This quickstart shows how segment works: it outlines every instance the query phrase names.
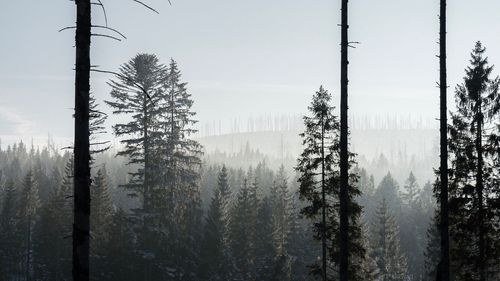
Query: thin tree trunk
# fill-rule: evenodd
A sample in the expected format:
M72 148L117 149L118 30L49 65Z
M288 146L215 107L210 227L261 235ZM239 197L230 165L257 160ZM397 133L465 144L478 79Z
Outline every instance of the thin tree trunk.
M440 191L440 205L441 225L440 229L441 239L441 281L449 281L449 269L450 265L449 260L449 226L448 193L448 151L447 128L447 66L446 61L447 57L446 52L446 0L441 0L440 3L440 150L440 180L441 184Z
M90 205L90 181L89 124L89 102L90 80L90 48L91 26L91 5L90 0L76 0L77 14L77 24L75 40L76 53L75 74L75 111L74 146L74 218L72 239L73 241L73 266L72 273L74 281L89 281L89 227Z
M150 211L150 175L150 161L149 156L150 154L148 129L148 106L147 108L148 98L145 92L143 95L143 131L144 163L144 175L143 186L144 184L143 207L144 216L143 223L143 235L145 235L145 239L144 244L146 252L150 250L149 244L148 227L149 224L148 215ZM144 271L144 281L149 281L149 269L150 269L148 260L144 260L145 264Z
M484 213L483 202L483 191L484 187L483 170L484 163L483 159L482 136L483 120L481 92L478 92L477 109L476 117L477 119L477 123L476 142L475 144L478 158L476 178L476 184L478 200L478 211L479 221L477 222L479 230L479 257L478 261L479 265L479 281L486 281L485 270L485 265L486 261L485 256Z
M348 158L348 0L342 0L341 41L341 92L340 121L341 125L340 132L340 243L339 247L340 251L340 263L339 265L340 281L348 281L349 279L348 265L349 261L349 256L348 215L348 183L348 171L349 167Z
M322 187L321 189L322 195L322 280L327 281L327 264L326 260L327 252L326 245L327 247L326 240L326 197L325 192L326 194L325 187L325 161L324 144L325 132L324 117L322 114L321 127L322 125L321 138L321 148L322 170L322 179L321 183Z
M26 256L25 275L25 280L30 281L30 266L31 256L30 258L31 252L31 216L30 214L28 218L27 229L27 249Z

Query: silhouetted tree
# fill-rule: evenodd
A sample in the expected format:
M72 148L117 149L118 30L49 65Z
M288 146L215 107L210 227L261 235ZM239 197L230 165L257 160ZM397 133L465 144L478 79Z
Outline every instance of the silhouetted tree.
M73 239L73 281L89 281L89 240L90 228L89 224L90 216L90 155L89 105L90 99L90 50L91 28L91 0L75 0L76 8L76 24L75 47L76 52L75 73L75 91L74 156L74 208Z
M450 245L449 238L449 224L448 191L448 160L447 109L447 61L447 44L446 11L447 0L440 0L440 56L439 54L440 62L440 140L440 184L441 182L439 199L440 205L440 217L441 251L441 281L450 281L450 264L449 249Z
M452 253L455 270L460 279L487 281L492 271L499 261L499 251L495 248L498 244L498 212L499 208L498 189L500 177L496 172L499 147L499 143L495 140L497 135L496 128L500 112L491 109L496 105L495 100L498 99L500 78L490 78L493 68L484 56L485 49L480 42L477 42L471 54L470 66L465 71L464 83L457 86L455 93L457 112L453 113L451 117L452 123L449 128L449 137L454 140L449 145L449 149L452 168L449 175L450 181L449 189L450 195L450 231L453 244Z
M339 208L341 187L338 166L340 157L339 134L340 125L337 118L333 114L333 108L329 104L331 97L322 87L314 96L310 108L311 116L304 117L305 131L301 135L304 149L298 160L296 169L299 174L298 180L300 184L299 190L301 199L308 203L302 210L302 214L315 222L313 231L315 238L322 241L324 258L321 266L313 266L313 273L320 274L325 279L336 274L340 259L338 243L342 239L339 224L340 212ZM354 280L361 280L361 272L356 269L356 265L365 258L365 250L362 244L362 233L360 219L362 209L356 201L360 193L358 186L358 178L353 167L353 171L349 174L348 208L351 210L349 214L350 225L349 230L351 251L349 255L358 262L351 263L348 269ZM353 154L350 154L349 168L356 165Z
M355 213L355 210L349 210L349 162L348 139L348 81L348 51L349 47L348 32L349 25L348 20L348 0L342 0L341 13L341 70L340 125L340 201L340 239L338 243L340 259L339 264L339 269L340 281L350 281L349 272L349 249L350 243L349 238L349 217L351 213Z

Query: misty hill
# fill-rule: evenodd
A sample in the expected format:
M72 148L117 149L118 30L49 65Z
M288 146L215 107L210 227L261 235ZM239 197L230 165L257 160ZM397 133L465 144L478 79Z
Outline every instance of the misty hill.
M409 171L413 171L421 182L433 180L433 167L437 167L438 130L428 129L353 129L351 136L351 149L358 154L358 163L372 173L376 178L381 179L389 170L399 182L404 182L408 175ZM260 161L265 160L269 166L276 167L283 164L290 170L295 164L295 160L301 151L301 142L298 129L287 131L269 131L234 133L203 137L197 139L205 147L206 158L215 162L226 162L232 166L254 166Z

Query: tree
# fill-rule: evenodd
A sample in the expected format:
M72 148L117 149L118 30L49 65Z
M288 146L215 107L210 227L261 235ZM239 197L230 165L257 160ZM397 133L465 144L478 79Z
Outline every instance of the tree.
M200 280L229 280L230 269L229 244L228 230L229 224L229 206L231 193L228 183L227 167L223 166L219 173L218 178L217 187L215 191L206 217L205 232L201 247L200 272Z
M237 194L236 201L231 210L230 231L231 252L234 260L238 275L237 280L252 280L251 269L253 265L252 238L254 237L255 229L255 224L257 215L256 210L256 203L248 184L248 180L246 178Z
M423 281L436 281L438 276L442 274L442 272L439 272L439 267L441 256L441 244L440 229L438 213L436 211L436 215L431 222L428 227L427 232L427 243L424 255L425 259L424 264Z
M406 183L404 186L404 193L402 194L402 198L407 202L404 202L410 206L415 206L417 202L416 203L419 187L417 180L413 173L414 172L410 172L408 179L407 178Z
M301 200L306 201L307 205L302 210L302 214L314 221L319 218L321 222L314 222L314 237L322 241L322 266L313 266L313 272L321 275L326 281L329 275L333 275L339 265L341 256L338 245L342 234L339 228L340 210L339 206L341 185L338 167L340 156L339 134L340 125L337 118L333 114L333 108L329 104L331 97L322 87L314 96L310 108L311 116L304 117L305 131L301 135L304 149L298 160L296 169L299 174L299 191ZM350 225L349 230L349 243L352 250L348 253L353 257L363 261L366 251L360 243L362 234L360 222L361 208L355 200L360 194L358 186L358 176L351 171L349 178L348 204ZM349 267L349 271L352 275L353 280L359 280L359 276L353 262ZM355 167L354 155L350 153L349 167ZM334 267L329 269L330 265Z
M107 253L105 250L110 238L110 228L112 224L113 208L109 192L109 189L107 181L107 174L105 166L104 166L99 169L92 182L92 186L91 193L92 197L91 206L91 218L90 216L92 238L90 262L91 266L91 274L90 278L94 280L100 280L105 276L108 270L107 265L109 261L109 255L112 253Z
M349 257L350 253L349 246L349 218L351 214L355 214L356 210L349 210L349 188L349 182L350 178L349 173L349 167L350 157L348 147L348 135L349 133L348 126L348 51L349 47L348 32L349 25L348 20L348 0L342 0L341 15L341 77L340 134L340 193L339 197L340 205L340 239L338 243L340 255L339 268L340 281L346 281L350 280L349 273Z
M90 73L91 66L90 61L91 17L91 0L76 0L76 24L75 47L76 54L75 69L75 87L74 142L74 206L73 241L73 281L89 281L89 242L90 228L89 224L90 210L90 141L89 119Z
M19 222L18 235L22 238L21 242L24 259L23 263L24 269L24 276L27 281L32 280L33 266L33 241L35 226L37 219L37 212L40 206L40 202L38 196L38 186L33 174L32 170L29 170L24 179L22 188L20 192L18 215Z
M1 228L0 237L0 278L3 280L8 280L12 274L15 274L19 272L12 272L15 270L20 258L19 252L21 240L19 240L18 231L19 224L17 214L16 214L18 206L17 197L17 191L13 181L9 179L6 183L0 211L0 230Z
M151 54L138 54L120 67L120 75L117 80L113 80L109 83L112 89L110 94L112 100L105 102L114 110L112 114L123 115L129 115L132 119L127 123L118 123L113 126L114 134L119 137L126 137L120 141L124 146L123 150L118 152L118 156L126 156L129 160L128 164L139 166L137 171L131 173L132 178L126 187L131 191L131 195L142 197L144 211L149 212L151 187L155 184L153 178L159 170L158 163L153 161L156 145L163 135L159 132L160 104L163 97L162 92L162 81L165 75L165 69L156 56Z
M499 208L498 185L500 177L495 171L498 167L496 163L500 146L496 139L497 134L496 127L500 112L494 110L499 93L500 78L490 78L493 68L484 56L485 50L481 43L477 42L471 54L470 66L466 70L464 82L456 87L455 96L457 111L451 115L452 123L449 127L449 138L455 140L449 143L449 149L451 161L451 168L449 176L450 231L453 244L451 253L455 269L459 278L466 280L477 280L484 281L489 279L495 266L499 261L499 253L495 248L498 243L498 212Z
M57 168L53 171L52 180L55 186L48 200L42 207L40 211L40 216L36 238L36 254L35 258L36 264L36 275L51 280L70 279L71 274L70 270L71 266L71 242L69 239L71 231L72 219L72 202L68 199L71 197L73 184L73 159L70 158L65 167L64 175L62 179Z
M141 222L139 239L144 259L144 279L148 280L151 262L146 259L151 256L153 247L151 243L155 240L151 235L152 218L157 215L152 205L153 197L152 190L158 183L158 176L160 169L160 164L157 157L158 144L162 138L159 124L161 111L160 104L163 97L162 82L165 78L165 69L156 56L151 54L138 54L120 67L120 75L109 83L112 89L111 94L111 101L105 101L114 110L112 114L127 115L131 117L130 122L114 124L113 128L115 135L119 137L125 137L121 141L125 148L116 155L128 157L128 165L132 165L138 169L130 173L131 178L125 186L130 192L131 196L140 198L142 205L140 209L136 210L137 219Z
M447 110L447 62L446 64L447 57L446 16L446 10L447 0L440 0L440 38L439 42L440 46L440 53L439 57L440 61L440 80L439 84L440 88L440 170L440 181L441 185L440 190L440 196L439 200L440 204L441 224L440 228L441 240L441 281L449 281L450 279L449 240L449 224L448 191L448 159Z
M400 248L399 229L394 218L389 212L385 199L383 199L378 208L376 214L376 219L372 227L372 231L374 255L380 274L381 281L397 281L406 280L407 274L407 268L406 257L401 253Z

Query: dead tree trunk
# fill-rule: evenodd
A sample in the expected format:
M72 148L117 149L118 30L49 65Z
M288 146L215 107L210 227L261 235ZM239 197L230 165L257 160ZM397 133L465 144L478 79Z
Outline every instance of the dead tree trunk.
M339 267L340 281L348 281L349 279L348 265L349 261L349 256L348 215L348 203L349 199L348 192L348 171L349 167L348 142L348 43L348 0L342 0L341 21L341 86L340 127L340 243L339 247L340 251L340 262Z
M446 42L446 0L441 0L440 3L440 82L440 163L440 180L441 184L440 191L440 203L441 225L440 229L441 239L441 261L440 265L442 281L449 281L449 269L450 265L449 260L449 226L448 193L448 152L447 129L447 85Z
M322 171L321 175L322 177L321 182L322 204L322 234L321 232L322 238L322 281L327 281L327 250L326 227L326 201L325 178L325 146L324 142L325 138L325 124L324 120L325 118L322 113L321 120L321 153L322 165L321 167Z
M74 133L74 218L72 238L73 255L72 256L72 273L74 281L89 281L89 227L90 205L90 180L89 121L89 102L90 80L90 49L91 27L91 5L90 0L75 0L77 13L75 44L76 50L75 77L75 112L74 116L75 120Z

